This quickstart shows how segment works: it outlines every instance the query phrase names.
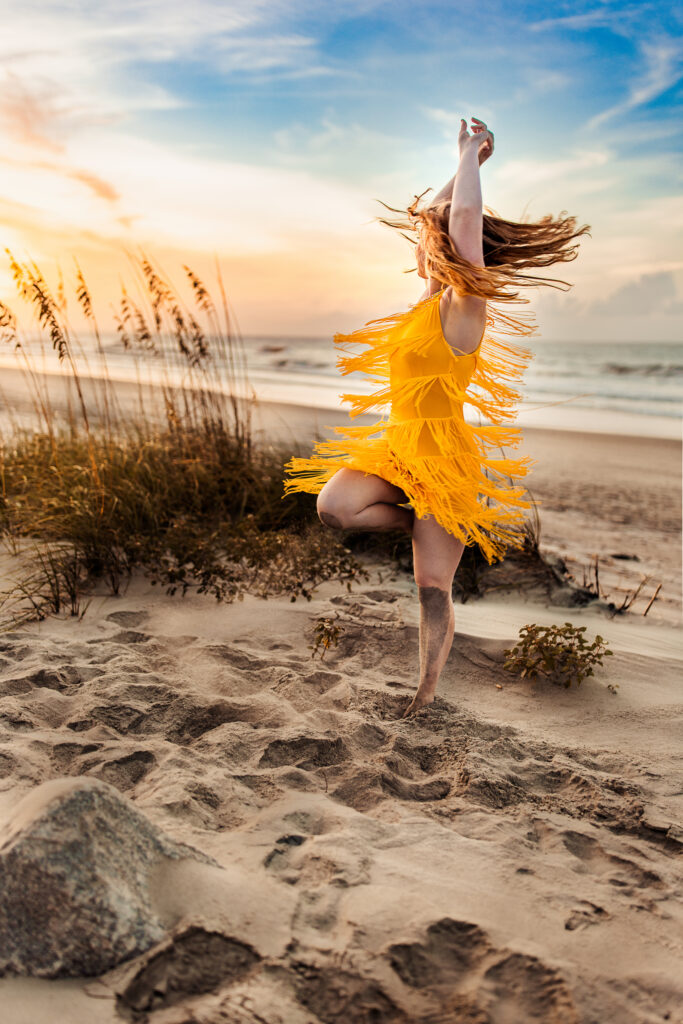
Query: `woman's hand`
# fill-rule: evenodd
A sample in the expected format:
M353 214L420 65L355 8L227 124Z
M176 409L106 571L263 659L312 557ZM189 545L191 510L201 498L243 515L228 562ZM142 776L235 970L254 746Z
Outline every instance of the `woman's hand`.
M494 134L488 130L485 123L472 115L472 136L468 132L466 119L462 119L458 140L460 157L469 148L474 147L478 153L479 166L492 155L494 148Z

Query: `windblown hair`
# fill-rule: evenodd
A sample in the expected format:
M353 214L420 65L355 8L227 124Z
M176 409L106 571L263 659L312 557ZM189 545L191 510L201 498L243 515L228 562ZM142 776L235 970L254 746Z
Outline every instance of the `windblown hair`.
M545 285L567 291L572 286L563 280L521 273L524 269L549 266L558 262L570 262L578 256L579 243L573 240L591 232L588 224L577 229L577 219L563 211L557 219L548 214L536 223L505 220L486 205L483 209L483 246L484 268L474 265L459 254L448 231L451 202L420 206L424 191L404 210L381 204L390 211L401 215L399 219L377 218L382 224L397 229L412 245L421 240L425 255L425 267L430 277L453 287L458 294L471 294L493 300L518 302L520 293L506 290L515 285L537 287Z

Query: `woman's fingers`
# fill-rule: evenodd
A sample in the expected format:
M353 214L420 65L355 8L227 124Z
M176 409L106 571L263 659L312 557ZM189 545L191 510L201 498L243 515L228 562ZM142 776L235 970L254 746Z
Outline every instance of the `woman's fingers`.
M471 118L471 129L472 135L469 134L466 118L460 118L460 124L459 141L461 146L465 144L465 140L481 135L487 136L478 144L479 160L480 163L492 154L494 146L494 135L487 127L486 122L472 115Z
M472 116L471 119L473 123L473 132L478 133L488 131L492 137L493 133L489 131L485 122L478 118Z

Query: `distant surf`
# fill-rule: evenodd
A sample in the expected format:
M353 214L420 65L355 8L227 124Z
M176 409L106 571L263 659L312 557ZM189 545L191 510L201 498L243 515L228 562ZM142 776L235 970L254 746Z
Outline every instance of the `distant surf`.
M517 423L526 426L680 439L683 414L683 345L673 342L544 341L532 338L523 341L535 353L520 389L522 396ZM370 393L376 385L360 374L341 375L336 366L337 352L330 338L246 336L243 340L249 382L258 400L321 409L346 409L341 396L351 392ZM107 372L113 380L136 382L142 369L144 378L152 382L169 372L173 383L184 383L188 376L181 360L169 370L168 362L147 352L134 358L113 335L104 341ZM89 343L83 343L87 356L87 373L95 377L104 375L103 362ZM46 347L36 365L48 373L61 371L55 353ZM0 366L21 366L12 350L0 351ZM477 412L465 405L467 419L477 423Z

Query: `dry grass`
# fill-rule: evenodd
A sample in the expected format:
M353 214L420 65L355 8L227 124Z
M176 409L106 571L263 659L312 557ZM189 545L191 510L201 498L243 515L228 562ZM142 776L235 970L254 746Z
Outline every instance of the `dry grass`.
M44 335L26 342L14 311L0 303L0 338L12 346L31 390L34 423L28 429L15 421L0 443L0 530L10 550L20 556L21 573L2 601L6 625L67 610L81 615L84 598L100 580L116 595L137 568L173 593L194 588L229 601L249 592L308 597L319 581L336 577L350 585L363 571L339 539L319 525L310 503L282 496L283 454L273 447L253 445L251 423L255 395L250 394L243 343L234 330L219 272L220 308L192 269L184 267L195 305L189 311L145 255L138 264L147 304L136 303L124 286L115 315L119 344L131 355L136 375L134 408L123 408L107 362L112 350L103 344L88 289L79 267L76 272L76 298L92 330L93 343L86 349L70 326L62 281L55 298L35 264L20 265L7 250L18 293L34 315ZM41 374L50 348L56 355L66 396L61 405L54 400L58 382Z

